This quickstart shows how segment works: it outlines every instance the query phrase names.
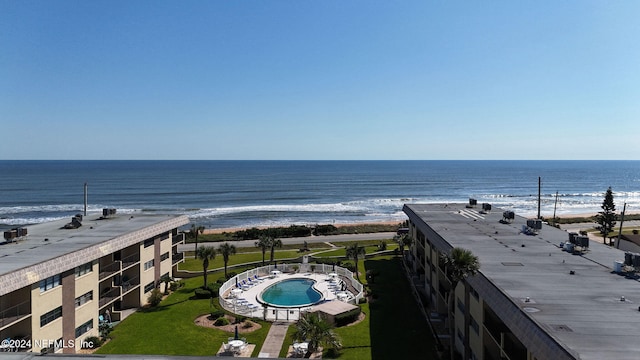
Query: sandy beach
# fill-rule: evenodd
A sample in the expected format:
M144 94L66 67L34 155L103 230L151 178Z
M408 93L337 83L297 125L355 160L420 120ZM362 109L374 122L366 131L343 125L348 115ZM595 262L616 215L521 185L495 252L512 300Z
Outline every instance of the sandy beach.
M403 221L393 220L387 221L373 222L361 223L352 223L334 224L337 228L348 226L377 225L400 225ZM206 234L213 234L230 233L245 230L251 227L236 227L234 228L227 228L205 229L203 233ZM598 212L582 212L578 213L574 213L558 214L555 216L558 218L586 218L598 215ZM640 211L631 211L627 210L625 215L636 215L640 214ZM549 216L544 218L548 220L553 216ZM256 227L262 229L269 228L267 227ZM325 224L318 224L321 225L327 225Z

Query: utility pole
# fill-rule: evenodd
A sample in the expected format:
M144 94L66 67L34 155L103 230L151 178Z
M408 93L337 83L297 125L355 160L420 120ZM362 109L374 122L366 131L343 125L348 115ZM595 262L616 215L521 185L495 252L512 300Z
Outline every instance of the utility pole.
M541 213L540 215L541 209L541 177L539 177L538 180L538 206L537 219L540 219L541 217Z
M556 225L556 211L558 199L558 191L556 191L555 203L554 206L553 222L554 228Z

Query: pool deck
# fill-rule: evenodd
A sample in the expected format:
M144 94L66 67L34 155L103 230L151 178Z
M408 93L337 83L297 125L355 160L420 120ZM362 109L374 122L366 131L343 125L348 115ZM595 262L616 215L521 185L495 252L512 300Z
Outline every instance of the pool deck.
M316 281L313 287L323 295L323 302L336 300L339 301L337 295L330 287L331 282L328 280L332 279L328 275L319 273L282 273L275 276L262 277L262 282L243 290L243 291L235 297L229 290L224 294L221 300L227 303L227 308L238 314L251 317L264 317L264 310L263 305L257 299L258 295L269 286L284 280L297 279L312 279ZM307 311L313 311L313 305L297 307L279 307L270 305L269 309L296 310ZM236 299L242 299L246 300L246 304L240 305L236 304ZM351 294L351 299L355 295Z

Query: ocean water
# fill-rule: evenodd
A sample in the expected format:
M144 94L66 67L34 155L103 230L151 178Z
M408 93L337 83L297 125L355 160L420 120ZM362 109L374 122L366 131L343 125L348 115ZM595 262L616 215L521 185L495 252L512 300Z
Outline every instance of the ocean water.
M535 216L537 212L538 176L542 184L541 215L551 217L556 206L556 214L593 213L599 211L607 188L611 185L618 212L626 201L628 211L640 211L640 161L0 161L0 229L70 217L84 209L84 183L88 184L88 211L100 211L104 208L116 208L119 213L147 212L165 214L187 214L192 221L209 229L220 228L301 224L333 224L404 220L402 205L408 203L467 202L470 197L526 216Z

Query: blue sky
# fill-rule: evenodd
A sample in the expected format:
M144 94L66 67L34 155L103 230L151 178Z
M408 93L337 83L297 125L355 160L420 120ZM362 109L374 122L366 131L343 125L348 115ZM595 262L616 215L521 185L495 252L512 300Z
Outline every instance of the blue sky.
M636 1L148 1L0 1L0 159L640 159L640 2Z

